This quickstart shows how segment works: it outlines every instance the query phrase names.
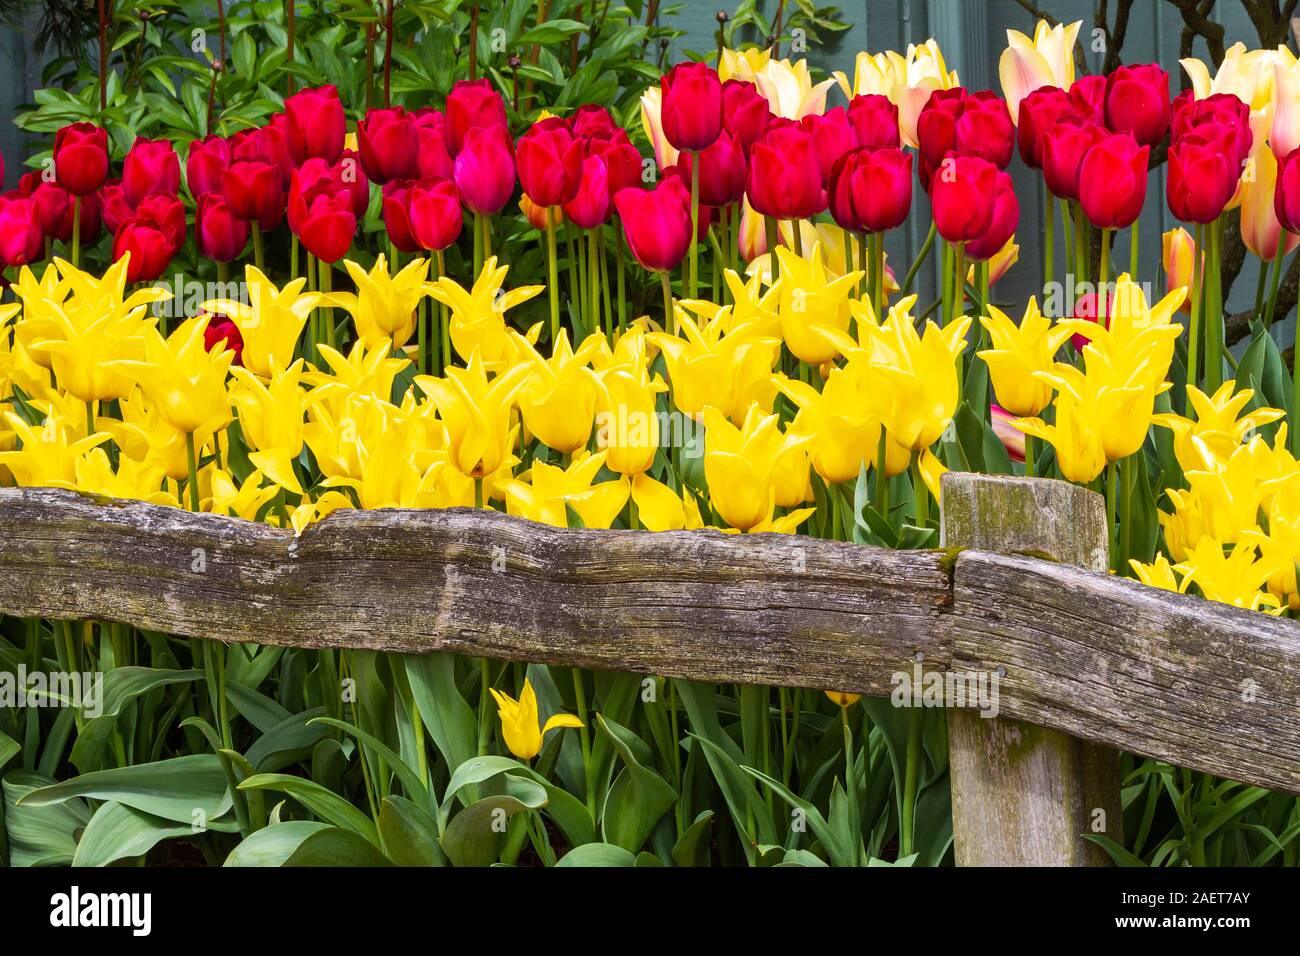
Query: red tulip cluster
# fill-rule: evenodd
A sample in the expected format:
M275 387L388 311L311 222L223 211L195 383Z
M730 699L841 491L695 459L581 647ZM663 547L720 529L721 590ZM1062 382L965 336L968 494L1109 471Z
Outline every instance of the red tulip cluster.
M977 260L988 260L1010 240L1019 223L1019 206L1009 173L1005 172L1015 148L1015 129L1004 101L988 90L970 93L960 87L933 92L918 117L917 130L921 161L921 182L930 194L936 230L941 237L950 243L965 243L965 255Z
M1201 100L1195 100L1190 90L1179 95L1172 107L1171 142L1168 154L1168 175L1167 198L1170 211L1182 221L1206 224L1216 221L1235 194L1243 167L1250 153L1253 140L1248 105L1232 94L1214 94Z
M1170 122L1169 75L1155 64L1118 67L1110 76L1083 76L1067 90L1046 86L1032 92L1021 102L1018 136L1020 154L1028 166L1042 169L1047 188L1055 197L1078 202L1088 220L1099 229L1115 229L1129 226L1139 217L1146 193L1150 146L1162 140Z

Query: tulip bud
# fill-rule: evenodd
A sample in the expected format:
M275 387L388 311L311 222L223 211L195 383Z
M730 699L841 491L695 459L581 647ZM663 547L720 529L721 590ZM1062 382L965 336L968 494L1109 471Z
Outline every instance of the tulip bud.
M1217 219L1234 193L1240 170L1229 153L1225 142L1187 134L1168 149L1167 200L1171 212L1181 221L1208 224Z
M504 125L485 127L475 127L468 130L454 162L454 180L465 203L473 212L484 215L494 215L504 207L515 188L515 165L511 141Z
M1183 227L1177 227L1164 233L1162 237L1162 259L1167 278L1167 290L1171 292L1179 288L1190 288L1193 280L1194 260L1197 253L1195 241L1189 232ZM1191 297L1189 294L1180 307L1182 311L1191 312Z
M1079 171L1083 158L1092 147L1105 137L1106 133L1102 127L1087 121L1075 119L1062 119L1049 129L1043 139L1042 156L1042 169L1047 188L1055 196L1066 199L1079 199Z
M689 249L691 237L691 220L689 210L682 202L680 188L673 185L673 179L669 176L652 189L626 188L616 194L614 199L632 254L646 270L664 272L671 271L679 265Z
M103 185L107 177L109 167L107 134L104 129L87 122L78 122L63 127L56 132L53 153L56 180L61 186L75 196L84 196L93 193Z
M722 128L723 111L721 82L715 70L703 63L680 63L661 78L662 103L661 108L661 119L663 131L669 143L679 150L704 150L716 140Z
M457 81L446 99L446 136L450 154L454 159L462 149L466 135L473 128L506 127L507 121L504 103L487 78L474 81Z
M1083 120L1099 125L1105 125L1105 107L1107 91L1107 78L1101 75L1088 75L1079 78L1069 87L1068 94L1076 112Z
M1044 87L1031 92L1020 102L1019 109L1018 142L1021 158L1031 169L1042 169L1043 144L1046 132L1061 119L1076 116L1075 106L1066 92L1056 87Z
M116 232L119 226L134 214L134 209L126 200L121 184L117 181L110 181L105 183L97 193L104 226L109 232Z
M284 195L280 173L277 167L260 159L236 159L221 172L222 191L228 202L227 213L247 222L256 220L262 223L277 223L284 210Z
M747 166L744 152L724 129L712 145L698 153L700 169L699 202L711 206L725 206L738 201L745 191L747 172ZM681 152L678 167L682 172L684 182L689 183L695 157L690 152Z
M444 179L435 181L423 180L411 185L407 200L408 216L412 235L422 248L432 251L444 250L454 243L461 233L464 218L458 190L452 181Z
M335 263L345 255L350 247L356 231L356 219L350 197L346 191L341 190L334 193L318 193L312 198L305 211L299 236L306 250L323 262Z
M563 212L578 228L589 229L603 225L608 219L613 207L608 181L607 168L603 158L593 154L583 158L581 182L578 191L572 200L563 204ZM545 229L545 219L541 228Z
M414 183L410 180L392 180L382 186L382 213L388 237L396 249L406 253L412 253L420 250L421 246L414 236L410 226L408 205L409 193Z
M523 191L533 202L546 207L564 204L573 199L581 185L583 152L581 141L574 138L566 122L558 117L550 117L538 121L522 135L515 146L515 162Z
M218 192L208 192L200 196L196 207L195 226L196 243L201 255L222 262L231 262L241 254L248 240L250 230L248 222L235 214L226 198Z
M1289 232L1300 233L1300 146L1286 156L1279 165L1275 195L1275 214L1281 226Z
M448 131L445 116L440 112L427 107L413 111L411 117L416 126L418 143L417 156L419 178L453 178L453 163L447 140Z
M223 188L222 172L230 164L232 156L230 143L225 138L213 135L192 141L189 145L186 164L186 180L190 192L196 199L209 192L221 192Z
M757 212L780 219L798 219L811 218L826 207L826 199L821 180L820 169L812 137L798 125L788 120L774 120L752 147L747 190L749 201Z
M401 106L382 109L370 109L357 126L357 139L360 161L368 179L381 185L393 179L409 179L419 174L421 138L415 121Z
M898 148L901 144L900 140L898 107L883 94L856 95L851 99L847 111L847 118L854 131L858 146L873 148Z
M0 197L0 267L6 268L25 265L37 259L42 252L42 236L37 205L29 199Z
M722 84L723 114L723 126L747 153L766 127L772 115L768 102L752 81L729 79Z
M233 365L237 366L242 365L242 354L243 344L242 335L233 321L226 316L211 316L208 323L204 329L204 343L206 351L212 352L220 345L234 353Z
M125 197L132 206L136 206L146 197L152 195L175 195L179 189L180 176L179 161L171 142L138 137L125 158L123 170L122 185Z
M938 234L948 242L961 242L979 238L989 231L993 218L995 194L999 171L995 165L978 157L958 155L945 158L931 185L931 203Z
M832 216L841 227L855 231L876 233L897 227L906 219L912 200L912 155L898 148L876 149L861 147L843 156L832 173L828 194Z
M1086 153L1079 167L1078 190L1082 208L1089 221L1099 229L1127 228L1139 217L1145 200L1148 176L1149 146L1139 146L1132 133L1115 133L1104 137Z
M1121 65L1107 77L1107 93L1105 105L1106 124L1113 132L1131 132L1139 144L1150 146L1160 142L1167 132L1171 114L1168 73L1157 64Z
M341 156L346 135L346 119L336 86L331 85L301 90L285 100L287 152L297 166L311 158L320 158L333 165Z

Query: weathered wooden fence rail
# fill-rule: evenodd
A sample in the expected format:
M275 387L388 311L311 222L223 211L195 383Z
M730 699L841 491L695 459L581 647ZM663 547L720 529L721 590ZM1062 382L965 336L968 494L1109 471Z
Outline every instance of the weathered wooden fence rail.
M1097 555L1056 552L1096 540L1097 496L1061 483L952 474L945 476L945 537L973 548L902 553L795 536L560 530L490 512L468 510L339 512L300 535L223 517L42 489L0 489L0 615L105 619L180 635L303 647L358 647L409 653L443 650L508 659L614 669L717 682L756 683L889 694L895 674L911 671L919 656L926 671L998 671L1000 716L1231 779L1300 794L1300 625L1160 590L1073 565L1098 565Z

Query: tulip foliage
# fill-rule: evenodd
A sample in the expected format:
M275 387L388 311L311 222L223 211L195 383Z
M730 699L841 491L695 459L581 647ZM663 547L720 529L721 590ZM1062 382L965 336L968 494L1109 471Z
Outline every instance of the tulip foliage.
M1059 478L1105 495L1113 571L1151 585L1278 616L1300 613L1300 434L1287 424L1300 393L1271 332L1281 263L1300 239L1299 73L1288 50L1235 51L1218 78L1184 60L1192 87L1175 98L1159 65L1124 66L1107 76L1075 76L1075 25L1040 26L1032 38L1014 32L1002 61L1002 92L965 90L933 40L902 53L860 54L851 72L825 79L768 49L721 50L716 61L680 63L614 110L557 96L553 105L472 68L433 100L360 106L332 84L296 88L263 122L220 125L188 140L114 136L88 120L62 125L52 142L52 177L32 172L0 204L0 260L9 289L0 312L0 485L59 488L265 523L298 535L340 509L477 507L566 528L801 534L892 549L938 547L940 476L948 469ZM111 622L2 621L0 659L106 673L117 711L57 717L0 709L0 755L11 863L108 863L129 855L165 860L179 832L212 863L591 864L938 865L952 860L944 715L842 693L739 687L438 655L408 657L348 649L314 652L177 640ZM1291 799L1127 756L1125 843L1097 839L1126 864L1297 863L1300 810ZM1017 263L1021 202L1008 169L1016 161L1040 172L1046 211L1043 294L1015 304L994 300L996 281ZM1246 349L1227 349L1221 275L1225 211L1236 207L1262 277ZM1159 198L1187 225L1164 236L1162 263L1139 261L1137 231L1143 207ZM886 261L886 238L914 216L926 196L929 238L905 272ZM940 259L940 294L927 306L913 286L928 255ZM1147 197L1155 151L1168 150L1166 195ZM1059 249L1078 299L1061 304L1054 269ZM210 807L209 831L190 835L190 807ZM1117 262L1113 239L1130 230L1130 259ZM538 83L540 56L518 76Z

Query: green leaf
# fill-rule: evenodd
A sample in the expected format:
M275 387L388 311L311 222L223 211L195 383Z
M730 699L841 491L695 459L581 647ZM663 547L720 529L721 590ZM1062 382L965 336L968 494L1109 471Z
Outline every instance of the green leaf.
M556 867L635 867L637 859L632 853L621 847L606 843L590 843L573 849L556 863Z
M498 859L506 830L506 821L510 816L546 806L546 790L531 780L505 776L507 792L485 797L470 804L452 818L442 836L441 845L447 856L455 866L487 866Z
M1111 857L1113 862L1119 867L1146 867L1147 864L1109 837L1100 834L1084 833L1083 837L1103 847Z
M124 858L144 855L160 841L172 837L189 836L193 833L192 825L168 820L145 813L115 801L107 801L95 811L79 841L72 863L73 867L102 867Z
M283 863L282 867L385 867L393 864L371 843L351 830L330 827L307 836L298 847Z
M272 824L250 835L232 850L224 862L224 867L281 867L308 837L325 830L331 829L328 824L317 821L296 820Z
M310 780L285 774L270 774L262 773L249 778L239 784L239 790L250 790L269 789L283 792L293 797L322 819L338 827L352 831L378 847L378 834L374 823L351 803L335 793Z
M459 767L477 753L477 725L475 713L461 695L455 680L454 669L455 658L450 654L434 653L425 655L408 655L404 657L405 668L415 702L419 709L422 720L436 747L449 767Z
M79 797L116 801L165 819L188 824L200 818L209 825L231 808L232 802L219 758L212 754L192 754L150 763L87 773L65 782L39 788L20 798L25 806L46 806Z
M391 795L384 798L381 804L378 826L382 847L386 855L399 866L414 867L446 866L448 862L439 843L437 823L428 813L411 801L397 795Z
M677 799L677 792L656 773L640 763L623 736L633 736L631 732L609 721L602 715L596 715L601 730L608 735L625 764L606 796L602 821L602 833L606 841L634 852L641 848L656 823Z
M707 856L708 846L706 838L711 828L713 816L713 810L704 810L699 814L691 825L685 829L674 845L671 858L678 867L691 867L707 865Z
M16 867L62 865L71 865L76 849L78 832L89 823L91 812L82 799L73 798L57 803L30 806L20 803L23 797L53 783L49 777L26 770L12 770L4 778L2 784L5 808L4 821L9 847L9 864Z

